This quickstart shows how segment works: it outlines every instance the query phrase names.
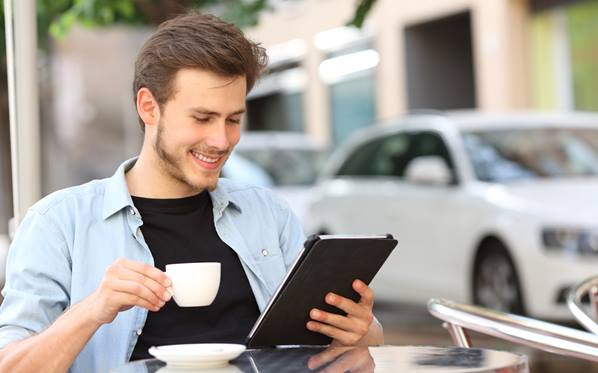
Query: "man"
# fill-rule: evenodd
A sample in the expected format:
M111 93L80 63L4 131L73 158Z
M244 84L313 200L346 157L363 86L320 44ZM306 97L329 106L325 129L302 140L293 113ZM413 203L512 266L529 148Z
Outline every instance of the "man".
M135 66L134 91L136 106L144 134L144 142L138 158L124 162L112 177L57 192L41 200L30 209L15 237L8 259L8 272L0 318L0 371L43 371L104 372L129 360L147 357L148 346L178 343L221 342L241 342L275 290L303 243L303 234L298 221L286 205L265 190L218 179L222 166L239 140L241 119L245 109L245 97L266 65L264 49L246 39L241 31L215 17L192 12L164 23L142 47ZM306 328L332 337L335 345L383 344L382 330L372 317L373 294L363 282L355 281L354 288L362 297L358 303L330 293L325 300L348 313L346 317L312 309ZM170 281L163 271L166 263L216 261L222 263L222 281L218 296L211 306L199 308L181 308L169 300Z

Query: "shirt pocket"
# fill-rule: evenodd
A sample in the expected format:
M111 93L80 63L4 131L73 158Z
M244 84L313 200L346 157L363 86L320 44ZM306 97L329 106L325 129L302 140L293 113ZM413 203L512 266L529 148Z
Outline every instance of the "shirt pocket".
M268 247L264 246L259 248L258 254L256 260L256 264L260 272L262 278L266 284L272 295L286 274L286 269L283 256L279 247Z

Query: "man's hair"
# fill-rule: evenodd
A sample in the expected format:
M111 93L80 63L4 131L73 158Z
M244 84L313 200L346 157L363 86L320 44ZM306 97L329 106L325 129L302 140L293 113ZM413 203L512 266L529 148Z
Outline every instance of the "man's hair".
M143 45L136 59L133 86L134 102L139 89L144 87L148 88L156 100L160 108L174 95L174 79L177 72L184 68L197 68L225 76L245 76L248 93L267 66L268 59L264 48L246 38L241 30L232 24L223 21L215 16L194 11L189 12L164 22L159 26L157 30ZM144 124L139 117L140 125L144 131Z

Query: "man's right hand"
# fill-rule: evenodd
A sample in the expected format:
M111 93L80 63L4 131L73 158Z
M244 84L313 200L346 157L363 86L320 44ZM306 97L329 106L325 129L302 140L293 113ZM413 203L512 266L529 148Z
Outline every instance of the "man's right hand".
M171 281L163 271L146 264L120 258L108 267L104 277L99 287L91 296L86 299L91 311L91 318L99 324L104 324L112 322L119 312L127 310L135 306L142 307L155 312L159 310L165 303L171 299L171 295L168 289L171 285Z

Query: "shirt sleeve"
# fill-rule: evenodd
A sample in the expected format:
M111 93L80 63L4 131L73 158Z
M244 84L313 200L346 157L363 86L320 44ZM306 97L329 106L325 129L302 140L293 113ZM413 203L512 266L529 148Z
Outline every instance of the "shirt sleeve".
M4 299L0 308L0 348L4 348L9 343L26 338L41 332L53 323L64 311L68 307L70 298L69 293L71 278L71 262L64 236L55 223L46 215L30 208L19 228L8 252L5 287L2 291Z

